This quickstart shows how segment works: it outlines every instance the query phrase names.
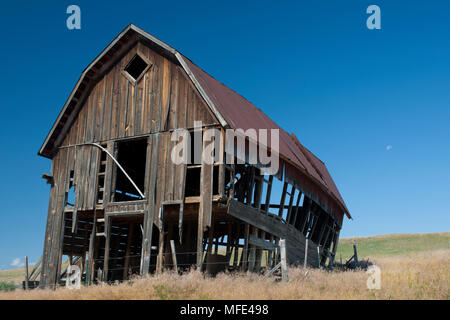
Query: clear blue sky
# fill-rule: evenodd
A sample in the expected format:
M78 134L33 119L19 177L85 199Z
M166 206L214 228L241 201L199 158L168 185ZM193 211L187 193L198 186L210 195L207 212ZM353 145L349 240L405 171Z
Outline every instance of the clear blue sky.
M450 48L449 1L366 1L362 0L280 1L196 1L191 3L154 1L45 1L2 1L0 15L2 76L0 80L1 95L0 158L1 173L0 196L0 268L10 268L14 259L27 255L35 262L42 253L48 202L49 188L41 178L42 173L50 171L50 160L36 156L37 152L82 71L118 33L131 22L176 48L216 78L243 95L266 113L288 132L294 132L301 141L326 163L355 220L345 220L341 236L356 236L393 233L450 231ZM66 7L74 3L81 7L81 30L67 30L66 25ZM365 9L373 3L381 8L381 30L367 30Z

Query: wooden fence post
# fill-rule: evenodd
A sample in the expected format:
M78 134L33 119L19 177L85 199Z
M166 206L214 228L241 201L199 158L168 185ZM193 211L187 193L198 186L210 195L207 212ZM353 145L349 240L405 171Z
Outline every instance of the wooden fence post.
M307 266L308 250L308 240L310 239L306 238L305 249L304 267L305 269Z
M29 282L28 265L28 258L29 257L25 256L25 290L28 290L29 288Z
M353 244L354 254L354 259L356 264L358 264L358 258L357 253L356 244Z
M321 265L320 251L320 247L318 244L317 248L318 260L318 264L319 270Z
M286 246L285 239L280 239L280 247L281 263L282 279L283 281L287 281L288 279L287 264L286 253Z

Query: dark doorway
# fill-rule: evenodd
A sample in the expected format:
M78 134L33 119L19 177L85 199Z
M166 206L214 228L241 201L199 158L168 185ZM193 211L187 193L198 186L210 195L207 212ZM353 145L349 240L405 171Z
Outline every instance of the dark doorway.
M147 139L135 139L117 143L118 151L118 155L117 160L125 170L130 177L142 192L144 192L145 180L145 172L147 148ZM143 200L136 189L122 171L116 166L116 180L114 194L114 202L126 201Z

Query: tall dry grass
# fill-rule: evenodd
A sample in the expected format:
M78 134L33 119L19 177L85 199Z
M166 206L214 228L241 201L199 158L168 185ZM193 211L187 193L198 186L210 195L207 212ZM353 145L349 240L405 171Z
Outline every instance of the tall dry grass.
M201 273L194 271L181 275L168 272L143 279L136 279L128 283L112 285L100 285L83 288L79 290L70 290L66 289L48 290L18 291L0 294L0 299L183 299L364 299L449 299L450 261L450 250L441 250L428 253L422 253L409 256L378 258L373 261L381 270L381 290L368 290L366 284L368 275L363 271L330 272L323 270L296 268L289 268L289 282L277 282L256 274L219 274L216 278L206 277Z

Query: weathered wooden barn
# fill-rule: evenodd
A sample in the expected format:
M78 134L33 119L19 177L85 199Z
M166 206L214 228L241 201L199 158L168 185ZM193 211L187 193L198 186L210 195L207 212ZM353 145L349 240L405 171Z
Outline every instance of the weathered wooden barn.
M324 265L333 261L344 216L350 217L348 210L324 164L299 142L294 134L289 134L280 128L260 110L244 98L213 78L176 50L134 25L130 25L117 36L83 72L39 151L39 155L52 159L51 173L44 175L51 187L41 274L41 287L54 287L60 280L63 257L68 256L71 264L79 264L86 282L124 280L135 274L144 275L176 267L180 269L196 266L213 273L224 269L258 271L263 266L272 266L279 260L277 246L280 238L286 240L288 264L303 263L305 254L305 239L309 239L308 264L312 266ZM203 163L174 164L170 159L175 142L171 140L171 134L182 127L194 135L210 128L217 128L224 138L225 129L279 129L279 171L274 175L261 174L261 166L246 163L217 161L211 164ZM202 128L196 128L193 121L202 121ZM225 151L221 148L219 158L225 158Z

